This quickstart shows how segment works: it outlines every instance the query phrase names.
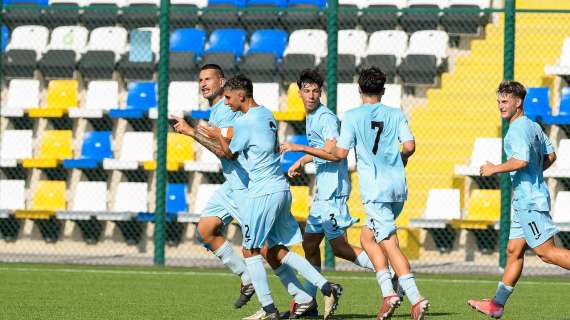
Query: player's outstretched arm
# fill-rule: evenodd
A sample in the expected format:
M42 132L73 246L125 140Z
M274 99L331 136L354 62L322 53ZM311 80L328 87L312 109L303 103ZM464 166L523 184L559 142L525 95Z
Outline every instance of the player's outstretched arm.
M544 170L546 170L556 161L557 157L557 156L555 152L551 152L553 153L547 154L544 156L543 169Z
M484 165L480 167L480 176L491 176L497 173L504 173L508 172L517 171L526 168L528 164L528 161L520 160L515 158L511 158L503 164L495 165L487 161Z
M303 152L309 155L330 161L339 161L342 159L330 153L336 146L336 141L337 140L333 139L326 140L324 148L315 148L305 145L286 143L281 144L280 149L282 153L289 152L289 151L293 152L295 151L299 152Z
M403 142L402 147L401 156L404 166L404 168L407 164L409 157L413 155L415 151L415 141L413 140L410 140Z

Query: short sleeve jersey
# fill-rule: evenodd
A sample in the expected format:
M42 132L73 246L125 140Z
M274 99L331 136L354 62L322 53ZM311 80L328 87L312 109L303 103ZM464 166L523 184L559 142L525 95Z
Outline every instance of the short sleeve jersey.
M375 104L366 104L346 112L342 124L340 137L337 146L346 149L355 148L357 160L357 168L359 176L359 183L360 191L363 202L404 202L407 197L407 188L404 167L400 153L400 144L414 139L405 117L401 110L388 107L380 103Z

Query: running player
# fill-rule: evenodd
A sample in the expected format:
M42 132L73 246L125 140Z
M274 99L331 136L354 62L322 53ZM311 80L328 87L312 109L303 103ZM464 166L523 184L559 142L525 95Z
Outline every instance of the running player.
M522 273L525 252L528 246L545 262L570 270L570 250L557 247L554 242L554 236L558 231L549 213L550 209L550 197L547 185L544 180L543 173L557 158L552 144L539 125L528 118L524 115L523 102L526 95L526 89L521 83L514 81L503 81L499 86L497 92L497 102L501 117L509 122L509 128L504 140L504 150L508 160L504 163L496 165L488 162L480 168L480 176L491 176L498 173L510 173L514 194L512 202L513 211L507 253L507 260L502 279L499 283L494 299L476 300L469 300L468 304L476 310L493 318L501 318L504 312L504 307Z
M429 301L421 296L415 282L415 278L411 271L409 263L399 246L395 221L402 209L407 196L407 189L404 168L408 159L415 152L415 142L404 115L399 109L388 107L380 103L384 90L386 76L377 66L361 70L358 82L363 105L345 113L338 143L330 153L339 158L346 158L350 149L355 148L357 159L357 169L359 177L359 186L367 217L366 226L361 235L361 242L369 257L375 257L384 252L398 277L398 281L412 305L411 316L414 320L423 319L429 305ZM396 305L400 303L400 297L391 290L388 294L383 291L384 299L383 304L376 319L386 319L390 317ZM387 270L389 264L383 260L384 266L375 266L377 270Z
M301 235L299 227L290 212L291 202L291 195L288 184L280 168L280 158L277 131L277 123L272 114L267 108L258 105L253 98L253 86L251 80L239 74L227 82L224 87L225 103L235 112L239 110L245 114L234 122L233 138L229 144L220 134L220 130L210 129L206 134L217 138L220 143L224 158L233 159L243 154L250 179L246 204L242 207L248 209L241 212L244 222L242 230L247 269L252 277L252 282L267 319L279 319L280 315L273 302L260 250L267 244L268 248L267 261L273 268L280 264L287 265L299 272L304 278L320 288L325 297L324 319L328 319L335 312L343 287L326 280L306 259L288 250L288 246L301 242ZM315 303L313 298L311 304Z

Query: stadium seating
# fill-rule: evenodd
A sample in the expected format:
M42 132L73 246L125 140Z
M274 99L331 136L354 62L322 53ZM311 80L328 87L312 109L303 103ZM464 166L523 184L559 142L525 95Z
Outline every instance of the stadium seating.
M548 115L544 116L543 120L544 124L551 125L562 125L566 126L570 125L570 87L563 87L561 91L559 108L557 115Z
M179 184L169 183L167 186L167 198L166 209L167 213L172 213L176 214L181 213L186 213L188 210L188 204L186 199L187 189L187 184Z
M118 157L111 159L103 159L103 168L109 170L134 170L138 169L141 162L154 160L154 151L153 132L126 132L123 137Z
M426 229L432 237L438 249L443 252L447 252L452 250L454 242L456 238L456 230L452 228L450 223L454 219L461 219L460 198L460 191L457 189L431 189L428 196L426 206L421 219L410 219L410 227Z
M309 200L310 202L309 187L307 186L291 186L291 193L292 197L291 212L293 216L296 220L300 222L304 222L307 220L309 213Z
M551 114L550 100L550 89L547 87L531 87L527 89L527 94L524 101L523 108L527 117L535 121L541 121Z
M37 62L41 57L47 45L49 37L49 32L46 27L34 25L16 27L12 32L10 40L6 47L6 53L3 58L3 67L5 77L10 78L18 77L23 78L33 78Z
M77 25L79 22L80 16L81 2L77 0L49 0L49 6L46 11L44 17L45 23L51 28L62 26Z
M270 110L276 112L274 111L279 111L279 83L257 83L253 82L254 94L254 100L260 105L264 106Z
M73 168L86 169L93 169L100 166L104 158L112 158L113 156L111 145L111 132L107 131L93 131L84 133L84 138L81 150L81 156L77 159L66 159L63 163L63 167L69 169Z
M407 0L369 0L366 7L373 10L369 10L363 11L360 21L361 24L366 31L371 33L378 30L394 30L398 24L400 13L397 11L407 6Z
M430 30L414 32L410 38L406 55L398 69L398 73L405 84L412 85L431 85L435 83L436 76L445 69L447 64L446 60L447 56L448 41L449 37L444 31Z
M111 79L116 65L122 55L126 52L127 42L127 31L120 27L101 27L91 31L89 41L86 50L78 64L78 68L84 78L91 79Z
M7 96L7 101L0 111L0 115L6 117L23 117L25 109L40 107L40 83L38 80L24 79L15 79L10 81Z
M130 34L129 53L122 56L117 68L122 75L127 81L136 80L152 80L155 69L155 63L158 59L159 55L159 32L158 28L139 28L131 31Z
M46 52L42 57L38 64L40 70L46 79L61 78L72 79L74 74L76 61L78 61L87 43L88 36L88 32L86 28L78 26L62 26L54 29L51 35L51 39Z
M126 5L128 5L123 8L123 12L120 21L123 26L128 29L143 27L152 27L158 23L158 8L161 2L157 0L126 0Z
M551 167L544 172L544 177L559 178L570 178L570 139L561 139L559 143L556 151L557 159Z
M119 93L118 82L113 80L98 80L89 82L86 95L85 102L80 108L74 108L69 110L69 118L102 118L105 113L112 109L117 109L119 101Z
M203 25L207 27L209 31L220 28L230 28L239 26L238 14L237 10L245 5L243 0L208 0L208 5L202 13L200 19Z
M488 161L494 164L500 164L501 162L502 149L501 144L501 138L477 138L475 141L470 161L468 165L455 165L455 174L462 176L480 176L480 167Z
M340 30L338 36L338 49L337 72L337 81L340 83L352 83L357 67L360 66L362 58L366 49L368 36L363 30ZM322 59L320 66L320 69L326 74L326 60Z
M115 25L118 21L119 15L119 7L124 6L123 0L85 0L83 12L80 18L80 22L89 29L94 29L100 27Z
M449 8L452 9L462 10L462 12L452 12L452 11L444 13L441 17L441 24L450 35L477 34L480 32L481 26L485 25L489 16L479 12L469 12L469 10L477 10L488 9L490 4L490 0L449 0Z
M303 104L301 99L299 95L299 89L296 82L291 82L288 87L285 108L282 107L283 111L274 111L274 115L277 121L282 121L280 120L289 121L302 121L305 117L305 113Z
M48 6L48 0L3 0L5 6L11 6L5 9L4 20L10 29L23 25L37 25L41 23L43 9Z
M126 105L125 109L111 109L108 115L112 118L131 118L136 119L141 118L152 108L157 108L157 84L154 82L133 82L128 85L128 93Z
M337 116L342 120L345 112L349 110L361 106L361 99L357 83L339 83L337 87ZM391 84L387 84L385 87L385 93L381 99L381 103L387 106L395 108L401 108L401 98L402 92L401 85Z
M220 184L200 184L197 191L195 199L197 200L193 203L191 203L190 212L197 214L201 214L204 210L208 201L213 195L222 185Z
M78 87L79 85L77 80L53 80L49 82L48 87L46 101L45 105L38 108L34 108L28 109L28 115L32 118L40 117L53 118L60 118L72 108L77 108L79 103L78 98Z
M38 151L33 158L23 159L23 168L55 168L65 159L72 158L72 130L48 130L43 132L39 145Z
M564 40L560 56L556 65L545 65L545 73L549 75L557 75L562 77L566 79L570 76L570 37L564 38Z
M194 160L194 154L193 141L190 137L180 134L172 132L169 132L167 136L167 171L176 171L180 169L186 161ZM144 162L144 170L156 170L156 161L152 160L148 161L148 160Z
M570 191L559 191L556 196L556 199L553 207L552 214L552 218L554 222L560 231L558 235L564 247L568 249L570 248L570 209Z
M168 104L168 116L173 115L181 117L186 113L198 109L199 102L198 85L198 82L178 81L174 81L169 83ZM158 108L152 108L148 110L150 119L157 119L158 115Z
M298 159L302 158L305 154L302 152L286 152L281 158L281 168L284 173L287 173L290 166L294 164ZM291 135L286 138L287 142L297 144L308 145L308 141L306 135Z
M438 25L440 12L439 14L438 10L447 7L447 0L408 0L408 8L413 9L425 9L425 12L409 11L403 12L400 18L400 22L404 30L408 32L415 32L421 30L436 30Z
M321 59L325 57L327 53L327 36L326 31L314 29L306 29L304 30L298 30L291 33L287 47L285 51L285 55L279 67L280 76L285 83L287 83L295 81L298 75L303 69L316 67L320 63ZM311 43L312 45L308 47L307 43Z
M227 78L235 73L238 59L240 58L244 51L246 36L245 30L240 29L216 29L210 36L202 63L202 64L215 63L221 66Z
M1 37L0 40L1 43L0 48L0 52L4 52L8 42L9 35L9 31L7 27L6 26L2 26L0 29L1 34L0 37Z
M320 12L326 5L326 0L288 0L288 7L296 10L289 10L285 12L281 18L281 21L287 30L294 30L314 28L315 26L315 22L319 21L319 17L323 14ZM297 10L299 9L305 9L303 10Z
M207 0L171 0L170 17L170 23L172 28L181 28L194 27L198 22L198 10L207 6Z
M408 41L408 36L404 31L396 30L386 30L384 31L378 31L371 34L366 52L366 56L364 64L368 66L377 66L383 70L386 73L388 82L394 82L398 67L403 59L406 53Z
M276 66L283 57L284 52L287 42L287 33L283 30L258 30L252 34L247 53L244 56L239 66L240 71L249 75L254 82L270 82L275 81Z
M339 8L338 15L338 26L340 30L347 29L356 29L359 21L360 9L366 5L366 1L358 0L339 0L338 4Z
M14 214L16 210L20 210L25 208L25 203L26 193L24 180L0 180L0 236L6 241L15 241L18 236L21 224L21 222L15 218Z
M11 168L16 167L18 163L24 159L28 159L32 157L33 143L31 130L6 130L2 132L0 143L0 167L5 168Z
M188 28L186 29L176 29L171 35L170 40L169 79L175 81L190 81L195 80L196 66L196 61L202 56L206 39L206 35L205 31L198 29Z
M142 237L144 225L141 221L134 220L137 215L148 211L148 187L147 183L141 182L120 182L117 187L115 197L111 203L111 208L110 212L106 212L97 216L97 220L110 220L115 221L123 236L127 244L131 245L135 245L139 243Z
M241 23L249 30L255 29L270 28L274 27L279 24L278 20L281 12L277 10L268 11L262 9L269 8L284 8L288 5L286 0L247 0L245 4L246 8L240 17ZM260 10L255 10L259 8Z
M221 163L218 157L204 147L198 144L197 151L197 155L196 160L189 160L184 163L184 170L187 171L212 172L221 172Z

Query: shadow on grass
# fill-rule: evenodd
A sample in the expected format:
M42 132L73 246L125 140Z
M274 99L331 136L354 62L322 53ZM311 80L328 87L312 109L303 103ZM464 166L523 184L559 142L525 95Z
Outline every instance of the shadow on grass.
M337 314L333 317L336 319L374 319L376 316L376 314L373 315L369 314ZM444 316L449 316L458 315L458 313L435 312L428 312L429 313L427 315L431 318L439 317ZM392 316L392 318L404 318L408 319L410 317L407 313L405 314L397 314Z

